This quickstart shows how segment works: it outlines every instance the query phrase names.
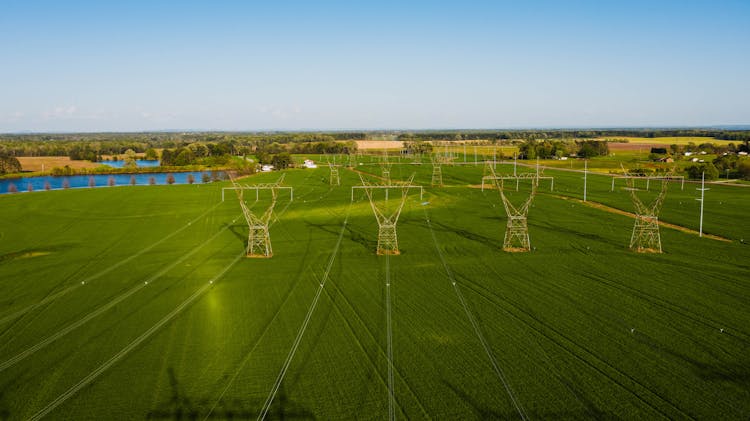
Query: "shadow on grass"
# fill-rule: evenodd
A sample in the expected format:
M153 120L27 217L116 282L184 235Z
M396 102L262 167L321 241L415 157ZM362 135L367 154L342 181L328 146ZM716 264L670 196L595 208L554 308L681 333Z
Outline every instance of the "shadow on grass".
M10 419L10 412L6 409L0 408L0 420L5 421ZM2 400L3 395L0 391L0 403Z
M168 372L172 394L169 401L160 404L154 409L148 411L145 418L152 420L201 420L205 419L256 420L261 411L263 402L258 400L250 401L235 399L229 400L223 399L219 401L213 409L215 401L208 398L191 398L185 395L181 390L173 369L169 367ZM311 412L300 405L289 400L282 385L265 419L294 420L315 418Z
M592 402L579 396L580 401L586 407L580 410L559 411L553 412L537 413L530 411L526 414L532 419L553 419L558 420L563 419L578 420L585 419L608 420L621 420L615 414L599 410ZM479 419L519 419L519 412L501 412L495 409L491 409L481 405L473 398L459 388L449 383L444 381L444 384L448 387L460 398L472 408ZM508 406L512 406L509 399L504 399Z

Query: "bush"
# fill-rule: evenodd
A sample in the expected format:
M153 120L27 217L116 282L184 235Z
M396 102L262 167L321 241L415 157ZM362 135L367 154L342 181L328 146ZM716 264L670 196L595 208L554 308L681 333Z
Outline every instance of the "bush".
M701 163L686 167L685 170L688 175L688 178L693 179L700 180L705 172L705 179L712 180L717 178L719 174L718 170L713 163Z
M739 161L737 167L737 171L738 177L740 177L746 180L750 180L750 160L748 159L744 159Z
M171 173L167 175L166 180L167 184L171 185L175 183L175 177Z

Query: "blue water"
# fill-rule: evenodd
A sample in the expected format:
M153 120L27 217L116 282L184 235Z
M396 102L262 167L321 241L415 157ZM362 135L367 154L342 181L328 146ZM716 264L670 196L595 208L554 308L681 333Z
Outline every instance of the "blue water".
M137 167L156 167L160 165L160 161L156 160L136 160ZM125 165L125 161L121 160L119 161L100 161L101 164L116 168L121 168Z
M94 179L95 187L107 187L111 176L116 186L124 186L131 185L131 177L135 177L135 185L150 185L149 180L152 176L155 180L155 184L162 185L167 184L166 181L168 173L146 173L144 174L113 174L91 175L57 176L24 177L16 179L6 179L0 180L0 194L9 193L9 187L12 183L19 192L26 192L30 183L34 191L45 191L45 182L48 182L51 189L62 189L66 179L70 188L76 188L89 187L90 178ZM194 175L194 184L201 184L203 172L195 171L197 172L180 172L172 173L175 179L175 184L188 184L187 180L188 174ZM204 172L210 176L211 172Z

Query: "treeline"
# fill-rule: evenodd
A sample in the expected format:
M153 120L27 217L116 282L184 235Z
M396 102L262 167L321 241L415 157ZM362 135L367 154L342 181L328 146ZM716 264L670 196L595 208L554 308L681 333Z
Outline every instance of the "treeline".
M220 148L233 155L245 155L253 153L256 148L272 144L302 144L333 143L349 140L363 140L369 135L365 132L301 133L153 133L53 134L0 135L0 152L13 156L69 156L73 159L89 159L93 161L99 161L102 155L119 155L130 149L141 154L150 148L161 149L177 149L200 143L210 149ZM212 150L209 155L216 155Z
M718 157L711 162L699 163L687 166L685 170L689 178L699 180L705 173L705 178L709 180L716 179L721 177L732 178L738 178L746 180L750 180L750 159L746 158L742 158L737 155L729 154Z
M255 154L260 164L272 164L275 168L282 169L287 167L292 164L291 154L348 154L357 152L357 144L353 141L339 142L329 139L324 141L283 144L278 142L258 145L255 150Z
M600 156L605 156L609 154L608 142L592 140L574 141L567 141L559 140L555 141L545 140L527 140L519 146L519 159L547 159L574 156L585 158L590 158Z
M744 142L750 141L750 130L724 130L702 129L612 129L590 130L499 130L449 131L423 131L400 133L397 140L406 141L420 140L425 141L462 141L485 140L492 141L515 140L550 139L589 139L603 137L645 137L649 138L664 137L705 137L726 140L736 140Z

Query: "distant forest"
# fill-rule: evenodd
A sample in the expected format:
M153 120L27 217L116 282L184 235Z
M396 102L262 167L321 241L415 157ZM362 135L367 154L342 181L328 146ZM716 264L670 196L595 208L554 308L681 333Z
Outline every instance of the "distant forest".
M586 140L611 137L669 137L684 136L713 138L744 143L746 147L750 139L750 130L678 129L604 129L598 130L461 130L317 132L196 132L180 133L164 132L142 133L22 134L0 134L0 154L7 156L68 156L72 159L101 160L103 155L120 155L129 150L139 153L144 153L151 149L169 150L168 157L176 156L188 149L197 156L272 154L284 151L295 153L347 153L356 149L355 140L379 140L388 139L404 142L427 141L479 141L493 143L509 141L548 140Z

